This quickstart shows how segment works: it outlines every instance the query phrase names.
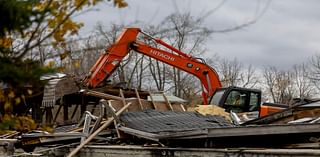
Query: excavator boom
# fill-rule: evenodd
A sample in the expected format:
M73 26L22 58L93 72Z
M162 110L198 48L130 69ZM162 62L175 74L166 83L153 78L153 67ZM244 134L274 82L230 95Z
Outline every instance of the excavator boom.
M130 43L134 42L136 39L140 31L140 29L136 28L131 28L125 30L110 47L106 49L104 54L101 55L97 61L90 70L89 75L84 81L85 85L92 88L96 87L104 80L110 76L119 65L122 60L129 52L130 47Z
M170 65L186 72L194 75L201 81L203 90L202 95L204 99L204 104L208 104L208 98L211 97L216 89L221 87L221 84L218 75L215 70L208 65L202 60L198 58L195 58L182 52L159 39L156 39L150 36L143 32L138 28L126 28L123 32L112 46L106 50L106 51L98 60L95 65L91 68L89 77L85 81L86 86L91 87L95 87L105 79L109 77L119 65L122 60L130 51L130 50L134 50L140 53ZM157 43L171 50L172 52L153 47L142 42L137 40L138 33L140 33L153 40Z

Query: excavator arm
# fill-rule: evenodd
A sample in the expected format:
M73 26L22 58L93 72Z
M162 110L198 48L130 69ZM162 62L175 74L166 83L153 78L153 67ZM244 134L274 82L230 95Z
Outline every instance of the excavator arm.
M128 54L130 50L134 50L138 52L182 70L195 76L201 81L202 85L202 95L204 100L204 104L208 104L208 98L211 97L216 89L221 87L221 84L218 75L214 69L208 65L202 60L198 58L195 58L182 52L171 46L159 39L156 39L150 36L143 32L138 28L126 28L123 32L112 46L106 50L105 54L102 55L91 69L89 75L85 81L86 86L91 87L95 87L105 79L109 77L119 65L123 58ZM152 47L136 39L139 34L140 33L153 40L157 43L171 50L173 52L169 52L158 48Z

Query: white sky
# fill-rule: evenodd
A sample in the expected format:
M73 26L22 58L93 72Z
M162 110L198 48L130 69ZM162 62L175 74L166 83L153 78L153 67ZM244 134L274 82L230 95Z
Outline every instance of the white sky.
M193 16L198 17L214 9L222 2L224 2L222 6L216 11L208 16L205 21L205 26L211 29L218 30L233 27L251 20L258 16L267 5L268 7L266 11L255 24L237 31L221 34L213 34L206 45L208 49L207 55L212 55L216 52L219 56L231 59L236 58L241 62L245 64L251 64L259 68L266 66L275 66L281 69L286 69L295 64L299 64L306 61L313 55L320 52L320 0L221 0L125 0L130 5L126 8L120 9L113 7L111 3L105 2L96 7L97 11L93 11L77 16L77 20L83 21L85 25L80 34L82 36L86 36L89 32L93 30L95 25L100 22L107 26L112 22L123 24L130 23L137 20L155 25L169 15L175 12L190 12Z

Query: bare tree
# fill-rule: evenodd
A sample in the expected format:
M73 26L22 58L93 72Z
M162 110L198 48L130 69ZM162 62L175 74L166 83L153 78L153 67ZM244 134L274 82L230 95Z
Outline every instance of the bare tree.
M167 68L167 66L163 64L156 60L151 60L153 59L149 58L149 70L152 77L156 86L156 89L159 91L164 91L166 82L165 72Z
M314 55L311 59L310 63L311 75L309 77L314 84L314 85L317 89L319 92L320 88L320 55Z
M225 87L234 86L238 86L246 88L253 88L259 83L259 79L257 76L255 69L250 65L246 67L235 58L234 60L230 60L224 59L218 61L219 65L218 67L221 81L223 86Z
M300 98L310 98L314 96L316 92L316 89L310 78L310 73L308 65L307 65L305 63L298 65L294 65L293 68L292 74L293 84L296 90L296 92L295 96L299 97Z
M240 78L241 86L245 88L255 88L257 84L261 83L260 82L259 78L254 67L251 65L250 65L245 69L243 69L240 75Z
M289 104L293 97L294 92L293 87L291 84L291 76L290 72L283 71L279 71L277 68L273 67L267 67L264 69L263 76L265 81L265 85L267 90L267 94L269 94L270 95L272 100L276 103L280 103Z
M195 56L199 56L203 55L204 51L203 45L208 38L209 34L205 28L201 27L204 19L202 17L194 18L189 12L184 14L173 14L164 19L164 21L160 24L168 31L166 31L164 40L167 40L172 45L179 50L191 55ZM169 79L173 82L172 89L174 94L180 97L186 97L195 94L193 93L186 93L188 92L195 91L201 87L199 83L193 83L198 82L195 77L191 77L190 74L185 73L179 69L172 67L170 71L168 68L167 72ZM195 90L184 90L190 88L194 88ZM170 31L165 28L172 28Z
M224 87L233 86L237 86L239 83L240 75L240 71L243 67L243 66L235 57L235 59L231 61L226 59L222 59L220 62L219 71L221 79L222 84Z

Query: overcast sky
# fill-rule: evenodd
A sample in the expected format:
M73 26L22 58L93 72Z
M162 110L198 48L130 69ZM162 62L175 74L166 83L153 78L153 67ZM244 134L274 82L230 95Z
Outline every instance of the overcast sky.
M137 20L155 25L169 15L176 12L184 13L190 11L193 16L198 17L213 10L222 3L220 8L206 18L205 22L205 26L211 29L219 30L234 27L258 18L258 22L240 30L222 34L213 34L208 41L207 46L208 50L207 55L212 55L216 52L219 56L231 59L236 58L241 62L247 64L251 64L259 68L266 66L274 66L281 69L287 69L295 64L299 64L306 61L313 55L320 53L320 0L235 0L141 0L127 0L129 7L122 9L114 8L110 3L105 2L96 7L97 11L92 11L76 17L79 20L84 22L85 26L79 35L86 36L89 32L93 30L95 25L100 22L107 26L112 22L123 24L127 24Z

